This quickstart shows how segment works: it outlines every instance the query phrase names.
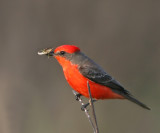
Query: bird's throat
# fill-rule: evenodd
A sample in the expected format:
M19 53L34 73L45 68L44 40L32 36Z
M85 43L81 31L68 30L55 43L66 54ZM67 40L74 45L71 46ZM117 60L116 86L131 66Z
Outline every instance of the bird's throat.
M62 66L63 70L64 71L66 71L69 67L70 69L72 65L73 65L70 61L63 57L57 56L55 56L55 57L61 66Z

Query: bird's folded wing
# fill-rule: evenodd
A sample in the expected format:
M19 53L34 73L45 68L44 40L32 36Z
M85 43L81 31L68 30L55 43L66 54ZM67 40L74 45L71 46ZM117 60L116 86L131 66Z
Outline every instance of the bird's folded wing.
M130 93L126 90L125 90L123 86L117 81L103 70L102 68L95 64L93 65L87 65L79 67L79 70L82 75L92 81L96 83L98 83L102 85L106 86L112 89L112 91L121 95L130 95Z

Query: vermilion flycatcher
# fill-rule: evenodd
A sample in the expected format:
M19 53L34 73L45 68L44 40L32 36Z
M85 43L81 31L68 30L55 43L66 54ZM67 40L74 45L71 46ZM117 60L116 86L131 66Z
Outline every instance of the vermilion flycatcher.
M71 87L76 91L82 95L86 97L90 97L89 96L87 85L87 81L89 81L90 88L92 97L96 99L96 100L101 99L127 99L137 104L146 109L150 110L151 109L138 100L134 98L128 90L124 89L124 87L117 81L107 73L98 65L92 60L80 51L80 50L77 46L71 45L62 45L53 50L53 48L47 48L37 53L40 55L44 55L53 56L57 59L61 66L62 66L65 77Z

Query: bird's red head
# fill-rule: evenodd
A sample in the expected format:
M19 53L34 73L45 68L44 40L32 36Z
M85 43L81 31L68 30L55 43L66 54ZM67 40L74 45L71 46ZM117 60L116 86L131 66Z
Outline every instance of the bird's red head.
M73 54L80 52L80 48L76 47L78 46L70 45L64 45L57 47L54 51L53 48L47 48L40 51L37 53L40 55L54 56L62 66L64 69L65 65L66 67L68 62L70 62L68 61L72 59L74 55Z
M68 63L72 63L68 61L73 57L74 52L75 53L80 52L80 48L76 47L78 46L70 45L64 45L57 47L54 51L54 56L64 69L66 67L68 66Z
M62 51L67 52L65 53L70 53L71 54L81 50L76 46L72 45L63 45L58 47L54 50L54 54L55 53Z

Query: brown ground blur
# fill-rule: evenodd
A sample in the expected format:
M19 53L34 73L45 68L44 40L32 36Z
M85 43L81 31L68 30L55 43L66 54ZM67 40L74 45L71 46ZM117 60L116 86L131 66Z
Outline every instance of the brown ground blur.
M118 80L138 98L152 108L152 111L147 111L132 103L127 101L116 100L100 101L95 104L100 133L160 133L160 84L159 86L160 73L160 1L152 0L104 0L100 1L90 0L21 0L15 0L11 1L7 0L1 0L0 3L0 133L91 133L92 130L86 117L80 109L80 105L75 100L70 87L65 80L60 66L55 59L37 55L37 51L47 47L55 47L66 43L78 45L83 52L100 64L104 69Z

